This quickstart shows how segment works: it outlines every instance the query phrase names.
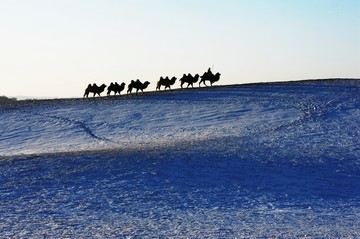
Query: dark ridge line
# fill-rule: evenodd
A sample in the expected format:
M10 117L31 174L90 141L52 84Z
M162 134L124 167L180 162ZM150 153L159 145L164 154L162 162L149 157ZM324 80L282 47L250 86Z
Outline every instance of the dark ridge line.
M22 103L45 102L58 102L85 101L107 100L122 99L127 99L138 98L143 97L149 95L156 95L173 93L184 92L184 93L194 91L209 91L217 89L221 89L241 87L264 86L277 85L282 84L284 85L289 84L310 83L323 82L327 83L339 81L360 81L360 78L325 78L323 79L310 79L298 80L280 81L264 82L246 83L240 84L218 85L209 86L205 87L183 88L176 88L169 90L164 90L158 91L154 90L150 91L146 91L143 93L138 93L138 96L134 93L130 95L125 94L114 96L110 96L104 95L106 96L83 98L85 97L65 98L41 99L35 99L19 100L9 104L8 107L17 103Z

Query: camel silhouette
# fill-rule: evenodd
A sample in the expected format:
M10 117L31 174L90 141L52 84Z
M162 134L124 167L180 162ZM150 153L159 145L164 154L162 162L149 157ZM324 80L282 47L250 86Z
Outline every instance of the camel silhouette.
M183 77L180 79L181 85L180 83L181 88L183 88L183 84L185 83L189 84L187 86L187 88L191 85L193 88L193 84L197 82L199 78L199 75L197 74L194 76L193 76L189 73L188 75L184 74L183 73Z
M212 85L212 84L218 81L219 81L220 77L221 74L219 72L214 75L211 71L210 67L207 72L204 73L201 77L201 79L199 83L199 88L201 83L203 83L206 87L206 81L210 81L211 87Z
M164 88L165 91L167 87L168 88L171 90L171 85L174 85L177 78L176 77L172 77L170 80L169 77L163 78L164 77L160 77L160 79L157 83L156 91L157 90L161 91L160 90L161 86L165 86L165 90Z
M124 82L119 85L116 81L115 83L111 83L108 87L107 95L110 96L111 92L114 91L114 96L118 93L120 96L121 92L122 91L123 91L125 87L125 83Z
M88 98L89 93L93 93L93 96L94 98L97 93L100 98L100 94L105 90L106 86L105 84L102 84L100 87L98 86L94 83L93 85L89 84L85 91L83 98L84 97L86 96Z
M127 93L130 94L128 93L132 94L132 89L136 89L136 95L137 95L139 90L141 90L143 94L143 90L147 88L150 83L150 82L147 81L143 83L138 79L136 81L132 80L130 84L128 85L128 89Z

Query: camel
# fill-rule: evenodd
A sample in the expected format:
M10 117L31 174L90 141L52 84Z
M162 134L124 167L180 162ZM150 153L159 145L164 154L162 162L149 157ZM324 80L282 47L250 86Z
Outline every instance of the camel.
M199 88L201 83L203 83L206 87L206 81L210 81L211 87L212 85L212 84L218 81L219 81L220 77L221 74L219 72L214 75L211 71L209 67L208 71L203 74L203 76L201 76L201 79L199 83Z
M108 88L108 90L107 95L110 96L112 90L113 92L114 90L114 97L118 92L120 96L121 92L122 91L123 91L125 87L125 83L123 83L120 85L116 82L113 84L112 82Z
M175 84L176 79L177 79L176 77L172 77L170 80L169 77L163 78L164 77L160 77L160 79L157 83L157 85L156 90L160 90L160 89L162 85L165 86L165 91L167 87L168 88L171 90L171 85Z
M130 84L128 85L128 89L127 93L132 93L132 89L136 89L136 95L137 95L139 90L141 90L143 94L143 90L147 88L150 83L150 82L147 81L143 83L138 79L135 81L132 80Z
M188 75L184 74L183 73L183 77L180 80L181 84L181 88L183 88L183 84L185 83L189 84L187 86L187 88L191 85L193 88L193 83L196 83L198 81L199 77L199 76L197 73L194 77L189 73Z
M93 85L89 84L85 91L83 98L84 97L86 96L88 98L89 93L93 93L93 96L94 98L97 93L100 98L100 94L105 90L106 86L105 84L102 84L100 87L98 86L94 83Z

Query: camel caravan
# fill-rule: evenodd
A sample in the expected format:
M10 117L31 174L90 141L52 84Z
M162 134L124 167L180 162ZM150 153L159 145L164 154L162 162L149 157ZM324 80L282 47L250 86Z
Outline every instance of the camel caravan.
M199 88L201 85L201 83L207 87L206 81L210 82L210 86L211 86L220 79L220 73L212 74L210 67L207 72L206 72L201 76L197 74L193 76L189 73L190 74L185 74L179 79L181 89L186 82L187 84L186 88L192 87L193 89L195 83L199 82ZM107 96L111 96L112 91L114 96L119 95L119 97L124 89L126 84L124 82L119 85L116 81L115 83L111 83L108 87L105 84L98 86L94 83L93 85L89 84L86 89L83 97L88 98L89 94L92 93L94 98L97 94L100 98L102 92L104 92L107 87ZM133 79L129 85L128 83L127 95L132 95L134 90L137 96L140 90L143 94L145 89L149 86L150 82L149 81L141 82L138 78L135 82ZM160 79L157 83L156 87L156 91L160 91L162 86L164 86L164 91L168 88L171 90L171 86L173 86L178 78L172 76L171 80L168 76L166 77L160 77Z

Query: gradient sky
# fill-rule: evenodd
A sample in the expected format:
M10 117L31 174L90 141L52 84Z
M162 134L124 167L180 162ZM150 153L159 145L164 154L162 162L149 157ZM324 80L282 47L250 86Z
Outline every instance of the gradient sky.
M0 95L13 96L56 97L81 97L88 83L129 82L133 79L147 80L151 82L149 89L153 90L160 76L175 76L179 78L184 73L201 74L211 66L214 72L222 72L222 78L218 84L234 84L254 82L279 81L315 78L360 78L360 0L206 0L38 0L0 0L0 80L1 84Z

